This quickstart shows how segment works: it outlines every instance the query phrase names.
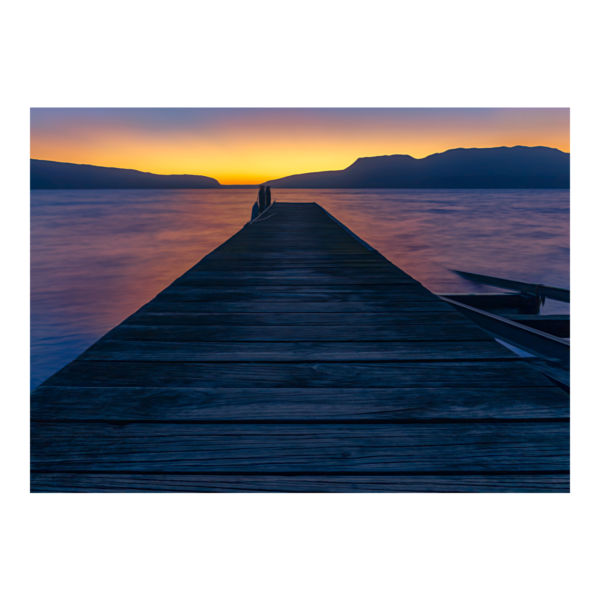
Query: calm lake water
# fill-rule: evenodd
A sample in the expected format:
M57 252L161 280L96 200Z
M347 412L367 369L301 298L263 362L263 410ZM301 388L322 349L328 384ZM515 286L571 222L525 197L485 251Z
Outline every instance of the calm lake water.
M36 387L149 300L248 222L257 191L250 189L226 190L157 190L31 191L31 387ZM463 280L448 270L456 269L569 288L569 191L560 190L272 190L275 201L315 201L398 266L434 292L479 292L495 290ZM568 313L569 305L547 301L542 313Z

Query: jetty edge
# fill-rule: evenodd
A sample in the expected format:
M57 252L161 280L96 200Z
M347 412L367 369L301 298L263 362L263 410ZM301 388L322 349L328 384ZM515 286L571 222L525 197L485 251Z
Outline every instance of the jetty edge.
M335 221L316 203L276 203L269 209L269 219L258 219L238 232L96 343L33 391L31 399L31 492L569 492L569 395L465 317Z

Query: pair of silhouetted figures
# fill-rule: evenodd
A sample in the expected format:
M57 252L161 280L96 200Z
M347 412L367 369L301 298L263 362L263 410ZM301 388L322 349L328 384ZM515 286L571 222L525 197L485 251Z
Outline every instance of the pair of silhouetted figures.
M258 200L259 214L263 212L267 208L271 205L271 191L269 186L260 186L258 194Z
M269 186L262 186L261 184L258 194L258 198L252 209L252 214L251 218L252 220L259 215L271 205L271 191Z

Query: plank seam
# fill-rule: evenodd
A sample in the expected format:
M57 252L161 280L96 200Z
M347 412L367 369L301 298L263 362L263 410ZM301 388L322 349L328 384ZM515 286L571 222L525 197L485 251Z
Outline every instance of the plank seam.
M244 471L150 471L128 470L109 471L105 470L70 470L58 469L54 470L34 468L29 471L33 474L73 474L96 475L111 475L115 476L124 475L173 475L240 476L261 477L290 476L288 477L322 476L373 477L371 476L389 477L400 476L404 477L421 476L471 476L475 477L490 476L570 475L570 470L563 470L485 471L368 471L272 471L266 472Z
M346 418L338 419L220 419L103 419L63 419L31 418L31 423L66 424L100 424L121 426L135 424L204 425L354 425L358 427L365 425L415 425L474 424L523 424L570 423L570 417L540 417L536 418L442 418L400 419L350 419Z
M369 364L373 363L382 364L433 363L469 363L492 362L524 362L521 357L516 355L512 357L493 357L471 358L440 358L430 359L426 358L404 359L382 359L378 358L368 359L346 359L334 360L320 359L310 360L305 359L299 360L279 360L275 361L271 359L242 359L228 360L224 359L212 360L205 359L201 360L145 360L141 358L137 358L130 360L119 358L115 360L103 359L84 359L78 358L72 362L89 363L132 363L181 364L224 364L245 363L292 364Z

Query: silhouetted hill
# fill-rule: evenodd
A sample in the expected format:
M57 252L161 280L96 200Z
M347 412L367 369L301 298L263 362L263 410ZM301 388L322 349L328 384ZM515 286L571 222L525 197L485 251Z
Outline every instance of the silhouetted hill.
M221 186L218 181L209 177L193 175L158 175L135 170L103 167L30 159L30 189L192 189L217 188Z
M477 149L455 149L419 159L406 155L397 155L361 158L344 170L320 172L294 175L270 181L265 184L278 188L432 188L475 189L570 188L570 154L552 148L515 146L511 148L506 147Z

